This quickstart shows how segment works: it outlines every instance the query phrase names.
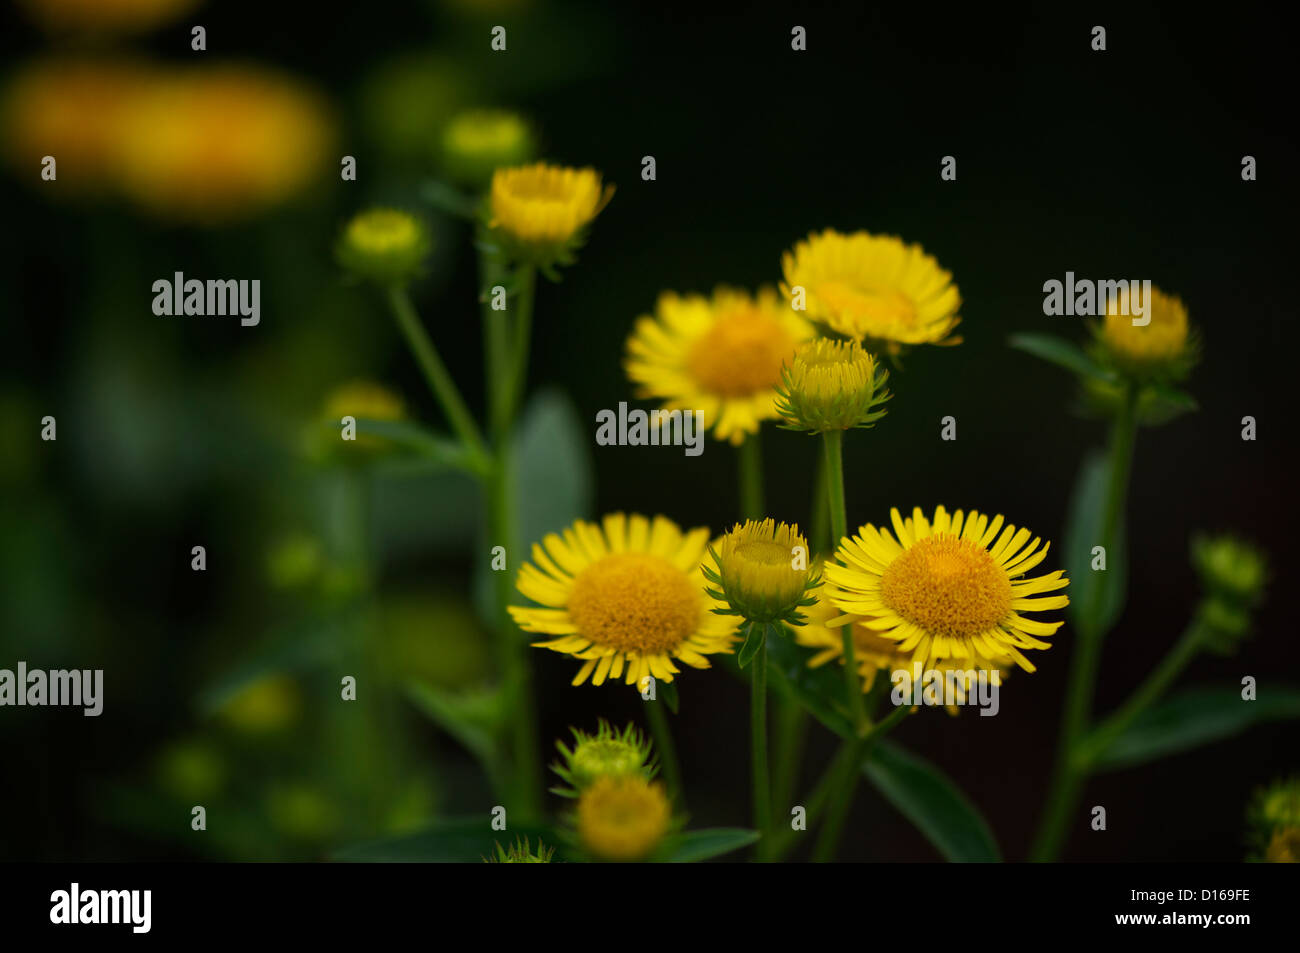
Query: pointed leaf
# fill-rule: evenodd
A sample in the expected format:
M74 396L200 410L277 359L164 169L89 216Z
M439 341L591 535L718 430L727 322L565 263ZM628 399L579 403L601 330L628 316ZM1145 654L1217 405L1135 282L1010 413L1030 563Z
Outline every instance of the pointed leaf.
M737 656L738 665L743 669L747 667L766 640L767 628L763 625L752 623L746 626L746 638Z
M1106 750L1096 754L1092 764L1097 769L1110 769L1126 767L1222 740L1238 734L1255 725L1273 721L1300 718L1300 686L1265 686L1254 701L1243 700L1239 688L1207 688L1187 690L1171 697L1139 715Z
M887 740L876 743L862 771L890 802L922 832L947 860L954 862L999 862L1001 858L997 844L985 819L959 788L936 767Z
M1109 475L1109 459L1106 453L1095 450L1086 457L1081 467L1071 499L1069 516L1064 538L1063 562L1070 580L1068 591L1070 603L1066 610L1077 627L1084 619L1083 615L1096 597L1101 599L1097 628L1098 637L1110 630L1122 611L1127 593L1127 576L1125 530L1122 518L1112 550L1106 553L1106 569L1092 570L1093 548L1100 545ZM1100 596L1093 591L1101 588Z
M1052 335L1035 333L1017 333L1008 338L1009 346L1065 368L1078 376L1089 377L1103 381L1113 381L1116 374L1101 367L1080 347L1072 341Z
M756 842L760 836L758 831L736 828L719 828L687 832L671 839L664 847L663 862L674 863L692 863L706 860L741 849Z

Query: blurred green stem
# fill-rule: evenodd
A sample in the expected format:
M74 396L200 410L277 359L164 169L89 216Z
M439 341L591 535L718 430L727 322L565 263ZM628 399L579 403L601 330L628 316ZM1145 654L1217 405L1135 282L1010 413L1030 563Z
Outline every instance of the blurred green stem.
M854 739L846 739L842 746L842 757L836 759L823 782L833 793L825 823L821 828L812 858L813 862L822 863L832 861L837 853L861 770L876 743L890 732L910 711L910 706L898 705L881 721L869 730L867 735Z
M775 702L776 734L773 751L774 770L773 789L774 810L784 817L793 806L793 800L802 762L803 750L808 724L808 714L796 698L786 695L777 695Z
M1086 772L1078 757L1080 744L1087 731L1100 658L1101 644L1105 636L1101 615L1105 608L1106 587L1098 580L1092 587L1078 617L1076 638L1053 777L1046 803L1046 812L1031 849L1030 861L1049 862L1057 858L1064 842L1070 816L1076 808ZM1113 562L1120 524L1124 512L1137 428L1138 385L1130 379L1126 384L1124 399L1114 420L1108 464L1109 472L1099 543Z
M767 741L766 699L767 639L770 635L770 628L764 624L750 622L749 627L762 626L762 643L750 663L751 699L751 728L754 812L755 826L761 837L756 848L756 858L761 861L766 860L769 847L763 843L772 837L771 816L771 793Z
M738 448L739 460L739 480L741 515L743 520L762 520L764 516L762 461L760 438L760 432L756 431L745 438Z
M823 435L825 451L825 469L832 535L832 549L838 547L840 540L847 535L847 524L842 455L843 430L828 430ZM868 724L864 701L859 686L859 679L852 625L845 625L841 629L847 704L852 715L853 723L859 736L864 736Z
M442 407L453 429L466 446L476 457L485 458L487 454L481 434L433 343L425 331L405 286L393 285L387 289L388 301L400 328L425 377L430 389Z
M1175 680L1201 649L1206 632L1202 609L1198 607L1197 613L1180 638L1132 695L1080 743L1076 758L1082 771L1090 770L1093 764L1124 732L1134 719L1164 695Z
M833 543L830 537L829 512L829 499L826 474L827 466L827 455L823 453L817 456L808 538L810 545L815 553L824 554L829 558L833 556L838 540Z
M668 791L669 798L678 810L683 810L685 806L680 766L669 720L664 711L666 704L657 699L647 702L648 717L652 736L658 755L658 760Z
M532 269L521 267L515 281L514 312L516 317L514 341L506 324L508 312L492 309L490 292L483 297L487 396L495 464L485 486L489 545L505 547L507 566L515 565L522 547L517 532L514 498L515 464L513 457L512 436L522 380L526 378L528 349L526 339L533 303ZM531 667L526 644L506 609L514 593L510 569L493 572L495 587L494 613L498 638L498 652L504 690L509 701L509 719L512 771L511 794L514 807L526 820L540 817L542 776L534 717L534 696ZM504 269L497 259L484 253L480 257L480 278L488 288L502 280Z
M511 422L516 417L526 387L531 345L531 332L536 283L536 270L533 266L520 264L515 271L515 323L512 361L509 374L506 404L506 412Z

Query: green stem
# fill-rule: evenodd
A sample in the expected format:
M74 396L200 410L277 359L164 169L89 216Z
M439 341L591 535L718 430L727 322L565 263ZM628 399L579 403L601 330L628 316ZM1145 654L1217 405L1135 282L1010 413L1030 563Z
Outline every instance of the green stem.
M824 433L826 485L830 514L832 541L832 549L837 548L840 542L847 534L847 524L842 455L843 430L829 430ZM853 718L854 726L860 736L864 734L869 724L860 687L852 625L844 625L841 630L847 703Z
M805 817L815 823L832 794L837 788L837 782L841 775L841 762L852 757L856 744L849 738L841 744L831 763L823 773L810 796L805 803ZM777 860L785 856L793 844L797 830L783 828L776 838L771 853L771 859Z
M1105 752L1124 732L1136 717L1162 697L1172 684L1201 649L1205 633L1202 614L1200 610L1180 638L1145 680L1119 708L1103 721L1081 744L1078 760L1084 770L1089 769L1094 760Z
M842 455L843 430L828 430L823 435L825 454L825 468L828 503L830 511L831 547L832 551L838 548L840 542L847 534L847 524Z
M387 298L400 329L419 365L432 392L439 402L453 429L469 450L480 459L486 458L487 454L480 432L432 341L426 333L405 287L394 285L387 289Z
M877 742L888 734L911 711L908 705L899 705L884 719L872 728L866 736L844 741L846 757L836 765L837 775L829 780L829 784L834 794L825 824L821 829L812 858L814 862L821 863L833 861L840 845L842 832L850 810L862 767Z
M751 729L754 818L755 828L761 834L756 856L761 860L766 858L768 848L763 846L763 840L771 838L771 792L768 760L766 702L767 638L771 633L764 625L763 642L750 662L751 698ZM751 627L761 623L750 623Z
M777 695L775 702L776 734L773 750L774 771L773 790L774 811L785 815L793 806L793 800L802 761L803 749L807 734L808 722L807 712L797 700L791 696Z
M815 553L824 554L829 558L833 556L839 541L831 542L829 496L827 484L827 453L817 454L811 513L809 525L809 543Z
M655 699L647 704L651 734L658 754L658 762L666 784L670 800L680 811L685 808L681 769L669 721L664 709L666 704Z
M762 520L765 516L760 432L756 432L746 437L739 447L739 484L742 519L749 520Z
M1105 587L1099 582L1093 586L1078 618L1075 646L1067 689L1060 739L1045 814L1031 850L1030 859L1036 862L1048 862L1056 859L1063 845L1070 815L1075 811L1087 769L1078 762L1078 747L1088 728L1100 659L1101 643L1105 635L1100 615L1104 608ZM1114 421L1109 459L1110 470L1099 542L1109 558L1113 557L1126 500L1136 434L1138 387L1132 380L1126 384L1124 400Z
M485 359L491 435L496 461L485 487L489 544L505 546L508 565L515 565L523 546L518 536L514 504L516 472L511 439L517 402L516 381L526 375L527 345L517 339L511 343L507 313L490 308L490 295L484 309ZM513 804L525 819L536 819L541 810L542 770L534 714L533 677L526 644L506 609L514 593L510 571L494 571L498 660L509 705L509 744L512 765L511 786ZM533 282L520 276L514 298L515 326L526 328L532 308ZM481 282L488 288L502 281L505 273L497 260L485 254L480 259Z
M536 269L533 265L520 264L515 275L515 329L512 365L508 382L507 413L512 421L517 413L521 399L526 390L531 344L531 334L536 282Z

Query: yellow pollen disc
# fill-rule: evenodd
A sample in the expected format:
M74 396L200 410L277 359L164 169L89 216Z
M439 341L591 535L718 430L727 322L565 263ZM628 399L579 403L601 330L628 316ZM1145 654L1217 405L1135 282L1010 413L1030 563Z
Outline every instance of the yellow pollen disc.
M643 553L625 553L605 556L581 572L575 580L568 602L568 612L581 635L600 646L651 654L670 652L698 631L703 607L702 588L694 585L690 576L661 557Z
M791 568L793 556L790 546L763 540L751 540L737 545L735 549L735 555L745 561L765 566L781 566L787 569Z
M971 637L986 632L1011 615L1011 582L986 549L969 540L946 534L940 534L920 539L890 563L881 577L881 594L883 603L903 618L932 634L958 638Z
M702 389L724 397L745 397L769 389L779 382L782 365L793 353L796 341L774 317L748 309L738 309L718 318L709 330L696 341L687 359L688 371Z
M911 301L902 295L891 291L874 292L837 281L829 281L816 287L816 293L831 311L840 315L857 328L873 336L895 330L910 330L916 326L916 313Z

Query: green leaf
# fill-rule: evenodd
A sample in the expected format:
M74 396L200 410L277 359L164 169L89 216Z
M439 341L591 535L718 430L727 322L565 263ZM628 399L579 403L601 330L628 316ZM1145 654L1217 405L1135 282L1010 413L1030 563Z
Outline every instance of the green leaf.
M515 501L522 542L526 547L550 532L558 532L576 519L589 517L594 505L594 484L590 434L585 429L571 400L559 391L540 391L527 405L515 435L514 453L516 462Z
M486 462L471 454L457 441L434 433L410 421L378 420L366 418L356 418L357 433L381 437L450 469L456 469L482 476L486 469Z
M1109 382L1115 380L1116 376L1113 372L1101 367L1080 347L1072 341L1052 335L1035 333L1017 333L1008 338L1009 346L1065 368L1078 376Z
M771 688L797 700L828 728L843 738L853 734L845 694L845 685L842 666L832 663L816 668L809 668L807 663L811 652L798 646L791 636L784 634L768 639L768 671Z
M954 862L997 862L1001 860L1000 852L987 822L959 788L934 766L885 739L875 745L863 769L864 773L889 801L922 832L947 860Z
M560 531L578 518L588 518L594 507L594 483L590 433L586 432L571 401L562 392L540 391L526 406L513 436L513 499L519 536L507 547L507 563L512 574L527 557L533 543L541 540L547 533ZM486 554L492 545L499 545L501 541L492 541L477 562L478 574L475 580L475 600L485 618L490 618L493 595L490 562Z
M741 849L756 842L760 836L758 831L736 828L717 828L687 832L673 837L665 844L661 855L664 862L673 863L692 863L706 860Z
M761 624L749 623L744 626L746 635L745 640L737 655L737 663L742 670L747 667L759 650L764 645L767 635L767 627Z
M1199 404L1190 394L1169 384L1163 383L1153 383L1146 386L1142 393L1138 408L1140 421L1145 425L1152 426L1164 424L1184 414L1199 410Z
M1256 701L1243 701L1239 688L1204 688L1184 691L1156 705L1137 716L1125 731L1105 751L1095 754L1091 765L1097 769L1115 769L1141 763L1231 737L1255 725L1273 721L1300 718L1300 687L1294 686L1261 687ZM1086 739L1083 751L1088 752L1089 743Z
M1112 627L1123 609L1127 593L1126 534L1122 518L1111 551L1106 552L1106 570L1092 570L1093 547L1100 545L1109 475L1109 458L1105 452L1094 451L1086 457L1081 467L1071 499L1069 514L1063 542L1063 562L1070 580L1068 613L1077 627L1087 621L1082 617L1095 598L1101 598L1096 637L1100 637ZM1099 596L1093 593L1099 586L1102 590Z
M483 763L493 763L496 756L496 739L504 718L502 700L498 692L450 693L426 684L413 683L407 686L407 693L412 702L435 723L446 731Z
M419 193L422 199L438 210L450 215L470 220L477 218L479 206L478 200L462 192L450 184L436 180L427 180L420 186Z
M342 862L376 863L481 862L492 854L494 845L499 841L504 847L513 844L517 838L527 837L533 846L540 840L548 847L557 847L556 861L564 847L553 828L541 825L522 825L511 822L508 831L492 831L488 815L469 818L447 819L421 832L382 839L341 849L330 858Z

